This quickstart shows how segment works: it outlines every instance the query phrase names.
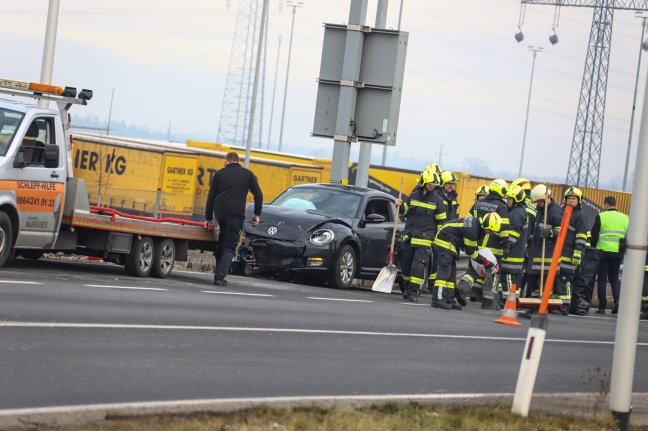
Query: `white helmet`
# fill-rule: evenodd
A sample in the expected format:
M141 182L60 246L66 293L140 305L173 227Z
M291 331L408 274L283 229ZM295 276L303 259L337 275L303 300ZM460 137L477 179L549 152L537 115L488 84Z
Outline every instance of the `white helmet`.
M544 184L538 184L531 190L531 194L530 197L532 202L535 202L543 200L546 198L551 196L551 190L547 188Z

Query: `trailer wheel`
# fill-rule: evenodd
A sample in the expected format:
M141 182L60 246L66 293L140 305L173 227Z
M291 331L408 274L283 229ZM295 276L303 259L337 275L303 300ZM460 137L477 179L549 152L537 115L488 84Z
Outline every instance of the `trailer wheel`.
M144 237L140 240L134 240L131 251L126 257L124 262L124 266L127 274L131 276L142 277L148 276L151 271L154 259L154 245L153 240L149 237Z
M175 261L175 246L173 240L169 239L162 239L160 242L156 241L153 263L150 276L163 279L169 276L173 269Z
M0 211L0 268L3 267L8 259L12 245L13 237L12 226L11 221L6 213Z

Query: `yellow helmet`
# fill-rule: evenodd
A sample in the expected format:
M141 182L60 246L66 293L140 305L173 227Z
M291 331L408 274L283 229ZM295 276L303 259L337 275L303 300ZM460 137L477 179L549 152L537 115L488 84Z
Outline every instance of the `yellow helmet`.
M494 212L492 212L484 215L480 220L480 224L483 229L488 229L494 232L499 232L501 229L502 219L500 215Z
M529 180L525 178L518 178L511 183L511 187L516 186L518 186L522 188L525 192L527 191L531 191L531 184Z
M444 171L441 175L441 186L443 186L448 183L455 184L458 182L457 178L453 172L449 171Z
M434 171L430 171L426 169L421 175L419 182L420 185L423 186L429 183L434 184L432 185L439 186L440 184L440 179L439 175L435 172Z
M491 182L489 189L491 191L503 198L505 197L508 189L508 185L505 180L501 179L496 179Z
M543 184L538 184L531 190L531 194L530 199L531 197L532 202L536 202L541 201L545 199L545 197L550 197L551 195L551 190L546 188L547 187Z
M486 185L481 185L475 192L475 197L477 198L480 196L484 195L488 195L489 191L488 186Z
M565 203L568 196L576 196L578 199L578 204L581 205L583 196L582 191L576 187L572 186L566 190L566 191L564 195Z
M436 172L440 177L442 173L443 172L440 166L436 164L432 163L428 165L427 165L425 169L425 171L429 171Z
M507 198L512 198L514 202L519 203L523 202L524 201L526 196L524 190L519 186L511 186L507 192L506 195Z

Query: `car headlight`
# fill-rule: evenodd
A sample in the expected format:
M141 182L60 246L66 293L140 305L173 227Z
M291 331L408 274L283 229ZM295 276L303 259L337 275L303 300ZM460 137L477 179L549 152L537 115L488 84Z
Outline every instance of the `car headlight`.
M333 231L326 229L321 229L316 231L311 234L309 239L312 244L317 245L325 245L329 243L334 239L334 235Z

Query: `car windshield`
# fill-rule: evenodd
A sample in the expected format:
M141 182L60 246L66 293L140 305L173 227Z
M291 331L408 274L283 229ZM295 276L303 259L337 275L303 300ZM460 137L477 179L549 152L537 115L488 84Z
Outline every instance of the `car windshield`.
M342 191L319 188L307 188L299 187L289 189L276 198L271 205L337 217L353 218L357 213L362 197L359 195Z
M17 112L2 108L0 108L0 157L5 156L14 138L17 129L24 115L23 113Z

